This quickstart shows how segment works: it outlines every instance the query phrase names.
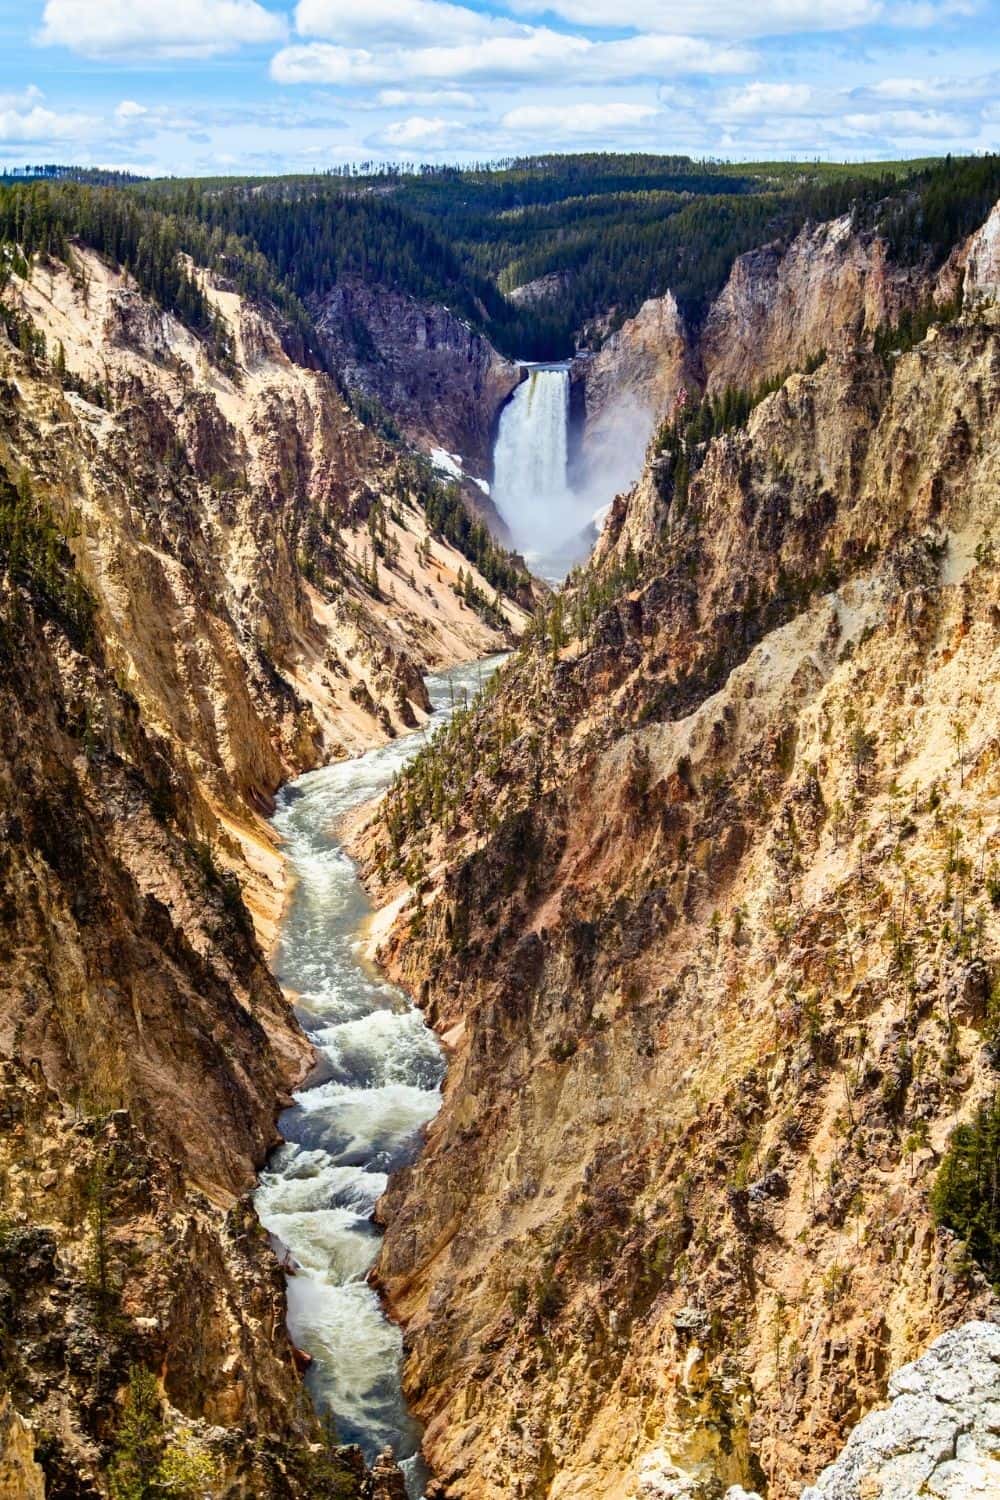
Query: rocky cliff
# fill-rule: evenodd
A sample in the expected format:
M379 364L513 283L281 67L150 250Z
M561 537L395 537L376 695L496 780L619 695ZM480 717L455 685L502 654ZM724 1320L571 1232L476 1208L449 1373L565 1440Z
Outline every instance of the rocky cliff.
M1000 1426L996 1401L1000 1391L1000 1328L998 1324L972 1321L939 1337L922 1357L893 1374L888 1385L890 1404L867 1415L853 1431L841 1454L802 1495L801 1500L856 1500L860 1496L891 1496L895 1500L916 1500L920 1496L952 1497L957 1500L1000 1492ZM731 1487L724 1500L761 1500L739 1487Z
M421 670L501 647L526 618L428 523L428 476L356 421L330 377L289 360L275 318L218 281L202 278L226 339L221 355L145 298L128 276L80 247L67 262L38 262L7 286L0 342L0 930L6 957L0 976L0 1420L10 1454L0 1469L2 1493L31 1493L41 1468L49 1495L140 1493L148 1483L235 1495L357 1494L361 1477L325 1452L285 1333L283 1282L248 1198L283 1099L309 1066L309 1049L267 968L258 938L269 939L282 899L280 858L263 817L284 777L415 724L428 707Z
M791 1500L831 1461L857 1419L884 1399L890 1374L948 1328L999 1311L993 1288L931 1211L928 1196L953 1128L995 1091L995 976L1000 959L995 705L1000 587L994 539L1000 500L1000 324L991 289L995 216L966 252L966 312L895 352L844 336L814 373L794 375L739 423L698 448L690 474L661 457L613 511L596 559L474 711L411 768L366 837L372 884L398 902L402 870L421 876L382 950L383 961L413 987L452 1053L445 1100L423 1156L390 1186L380 1277L407 1330L407 1382L442 1496L713 1499L735 1485Z
M584 467L600 467L607 445L625 431L634 434L629 470L633 479L641 467L642 447L681 391L747 387L805 365L811 357L836 344L850 344L933 298L943 303L953 296L960 280L962 256L957 254L935 275L926 267L904 267L893 263L886 241L878 234L858 230L849 214L830 222L806 226L788 244L774 242L736 258L725 286L698 328L686 327L671 293L648 302L605 342L597 355L578 360L576 374L584 388Z
M404 294L356 281L343 281L316 304L316 322L321 338L348 386L375 398L394 417L409 439L429 449L437 447L460 456L467 473L488 478L492 471L492 446L498 412L521 378L519 368L498 354L487 339L446 308L418 302Z

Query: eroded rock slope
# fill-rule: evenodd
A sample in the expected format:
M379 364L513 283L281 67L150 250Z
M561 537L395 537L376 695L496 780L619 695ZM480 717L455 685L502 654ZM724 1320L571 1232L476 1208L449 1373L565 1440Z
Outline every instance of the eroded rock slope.
M994 977L1000 960L997 693L1000 343L988 225L969 249L964 311L900 354L874 349L861 316L814 373L793 375L742 423L700 447L690 478L660 457L612 513L595 560L490 688L486 701L413 765L367 835L370 878L389 900L412 886L381 956L415 990L453 1053L444 1106L421 1159L390 1186L380 1277L407 1330L406 1379L441 1493L450 1497L688 1497L713 1500L733 1484L791 1500L831 1461L860 1416L884 1399L890 1376L947 1328L998 1313L994 1291L929 1207L929 1192L953 1128L996 1090Z
M595 357L581 358L574 369L584 389L583 445L586 468L600 472L607 443L620 443L622 430L638 430L646 440L682 391L745 388L803 366L821 351L850 344L929 302L948 303L960 285L965 251L957 252L933 275L926 266L896 265L883 236L856 228L850 214L828 222L804 227L788 244L768 244L738 257L700 327L688 327L671 294L647 301L637 314L611 335Z
M79 246L66 263L42 260L8 283L0 343L0 1039L0 1425L8 1453L1 1481L61 1496L145 1492L139 1481L233 1495L357 1494L364 1477L326 1454L285 1333L283 1282L248 1198L283 1099L309 1066L309 1050L262 954L282 901L280 860L264 821L271 795L284 777L411 727L428 708L422 670L501 647L526 617L427 523L428 475L357 422L331 377L291 361L274 318L218 282L205 283L229 347L222 356L145 298L128 276Z

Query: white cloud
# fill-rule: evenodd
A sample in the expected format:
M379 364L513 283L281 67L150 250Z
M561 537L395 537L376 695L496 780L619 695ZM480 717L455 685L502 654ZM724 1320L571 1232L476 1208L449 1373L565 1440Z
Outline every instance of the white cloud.
M550 10L573 24L596 27L617 26L662 33L758 37L844 31L879 24L919 28L935 27L949 20L974 16L982 6L982 0L860 0L717 0L710 5L701 0L622 0L611 17L606 0L508 0L510 10L525 16L539 16Z
M448 144L454 130L454 123L442 118L431 118L419 116L413 116L401 121L390 124L383 133L383 139L386 144L407 148L441 149Z
M525 28L513 22L495 19L485 14L445 0L366 0L362 5L356 0L299 0L295 15L296 30L301 36L333 41L341 45L436 44L445 39L455 41L523 32Z
M882 0L762 0L717 0L709 6L702 0L623 0L610 15L607 0L509 0L510 9L528 16L551 11L573 23L596 27L616 26L669 34L766 36L806 32L848 29L878 21L886 11Z
M965 118L940 111L926 110L894 110L883 112L853 112L843 115L842 124L846 131L870 136L887 138L896 143L923 142L938 142L943 139L958 139L969 136L970 122Z
M272 77L282 84L377 85L408 80L463 80L490 83L523 83L551 81L567 84L583 81L600 83L694 72L719 75L747 70L753 57L741 47L708 43L695 38L649 34L605 43L538 27L510 37L489 37L462 43L410 48L352 48L320 42L284 48L271 60Z
M133 0L46 0L39 40L41 44L65 46L88 57L120 57L143 55L171 57L201 57L229 51L246 44L274 43L284 39L287 27L283 18L252 0L142 0L141 4Z
M0 144L60 144L79 141L90 135L100 122L94 117L79 113L59 113L34 102L25 108L9 96L0 96Z
M25 109L41 101L44 97L43 91L34 84L29 84L19 92L5 93L0 93L0 109L20 108Z
M604 134L613 130L628 129L647 125L661 113L656 106L623 102L596 102L564 105L531 105L519 106L507 112L501 119L502 127L519 133L538 134L540 139L551 132L560 138Z
M1000 90L1000 72L966 78L946 78L936 77L920 78L908 77L886 78L864 89L854 91L858 97L867 96L882 101L925 104L930 103L955 103L992 100Z
M476 110L481 106L473 94L461 90L447 89L415 90L391 89L381 89L375 97L374 104L382 108L402 108L419 107L448 108L466 111Z
M895 26L922 29L938 26L949 20L970 18L976 14L980 7L976 0L903 0L887 8L886 19Z
M806 84L769 83L756 81L723 98L712 116L729 120L752 119L775 114L802 114L808 110L813 101L813 90Z

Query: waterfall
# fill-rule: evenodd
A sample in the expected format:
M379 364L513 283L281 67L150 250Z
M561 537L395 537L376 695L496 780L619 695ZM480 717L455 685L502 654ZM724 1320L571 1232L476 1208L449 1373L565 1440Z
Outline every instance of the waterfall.
M519 549L535 557L555 550L578 532L588 519L570 489L567 476L570 381L568 368L561 366L531 368L502 413L494 451L493 497Z

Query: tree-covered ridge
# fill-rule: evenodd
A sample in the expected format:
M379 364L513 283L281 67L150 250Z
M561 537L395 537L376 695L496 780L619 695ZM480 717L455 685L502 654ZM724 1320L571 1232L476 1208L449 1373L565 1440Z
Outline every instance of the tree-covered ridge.
M43 178L0 182L0 243L27 257L38 255L71 259L73 241L81 242L131 274L143 291L206 340L219 363L228 364L231 354L228 332L185 258L225 274L239 292L272 304L281 315L290 355L319 364L319 344L307 312L255 246L202 224L195 215L184 215L181 203L174 204L170 213L143 201L132 192L73 180Z
M124 170L120 170L86 167L73 164L27 164L21 167L5 168L0 174L0 181L15 180L20 181L37 179L58 180L70 180L96 185L121 185L142 181L141 176Z
M191 238L172 217L145 209L124 193L108 188L95 188L68 180L43 179L0 185L0 245L10 245L28 258L36 254L70 260L73 240L79 240L130 272L146 293L212 343L219 359L229 358L228 338L214 309L183 258L183 252L192 252Z
M302 300L321 295L347 276L404 291L417 298L442 302L475 322L503 325L511 310L495 284L473 273L470 267L432 227L415 218L391 198L334 191L304 192L280 191L280 183L264 192L242 186L208 193L189 183L168 201L175 212L209 230L214 241L241 241L257 248L284 286Z
M736 257L764 243L785 242L804 226L850 212L861 230L884 233L897 260L940 262L957 241L980 223L1000 193L1000 156L862 166L695 163L686 158L594 155L537 157L494 168L386 169L363 176L290 177L267 180L142 182L115 189L56 179L0 184L0 235L31 252L57 252L76 236L131 269L143 287L215 344L224 358L224 335L180 253L224 273L242 293L267 299L281 310L298 357L320 362L323 355L305 304L323 297L338 281L352 277L450 307L513 358L567 357L582 339L594 343L650 298L672 290L687 321L696 325L725 283ZM517 286L558 272L544 302L518 306L508 295Z
M387 167L371 173L240 181L141 184L128 191L226 237L257 248L292 295L303 301L325 294L337 280L350 275L450 307L487 333L501 351L515 358L567 357L580 339L615 328L648 298L672 291L687 319L696 325L721 289L737 256L766 242L787 240L805 225L853 211L860 227L887 232L896 255L907 261L938 259L983 218L1000 191L1000 157L865 166L695 163L686 158L590 154L578 157L542 156L495 167L402 169ZM558 272L561 280L544 303L518 307L507 296L516 286Z
M878 215L878 228L886 237L893 257L903 263L913 263L929 253L935 265L942 263L953 247L982 224L1000 195L1000 153L954 160L950 155L943 162L924 168L912 181L907 192L890 201Z

